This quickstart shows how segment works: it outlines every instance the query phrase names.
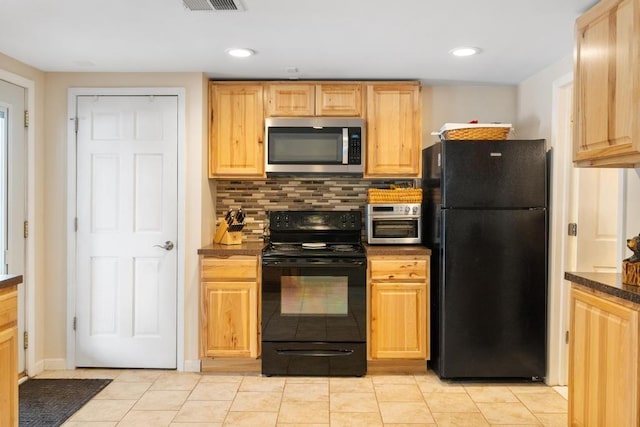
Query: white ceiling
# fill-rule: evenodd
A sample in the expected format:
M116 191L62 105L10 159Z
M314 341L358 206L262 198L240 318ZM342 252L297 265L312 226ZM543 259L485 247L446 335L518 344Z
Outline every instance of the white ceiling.
M574 20L597 0L241 0L246 10L242 12L197 12L186 9L181 0L0 0L0 52L44 71L117 72L202 72L215 79L417 79L426 84L516 84L572 52ZM473 57L454 58L447 51L461 44L481 47L482 53ZM258 54L245 60L228 57L224 49L237 46L253 48Z

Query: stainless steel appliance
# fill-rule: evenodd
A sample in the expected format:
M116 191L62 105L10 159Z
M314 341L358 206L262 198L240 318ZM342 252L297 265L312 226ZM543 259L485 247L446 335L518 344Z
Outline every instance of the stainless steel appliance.
M337 212L329 211L279 211L269 213L270 243L262 253L262 374L267 375L343 376L363 376L366 372L366 264L365 253L360 241L362 224L360 211Z
M266 149L265 164L265 169L268 174L317 173L346 174L362 176L364 169L365 145L365 131L364 120L359 118L336 118L307 117L303 118L269 118L265 120Z
M420 244L422 241L422 213L421 204L401 203L395 203L393 204L368 204L366 208L366 220L367 242L370 244Z
M431 365L441 378L511 378L542 379L546 371L547 244L548 239L547 186L547 154L544 140L472 141L445 141L423 150L425 204L425 245L432 249L431 266Z

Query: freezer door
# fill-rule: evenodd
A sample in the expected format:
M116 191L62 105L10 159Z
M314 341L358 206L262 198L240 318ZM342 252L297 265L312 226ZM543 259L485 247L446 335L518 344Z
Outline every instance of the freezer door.
M501 208L542 207L546 206L546 149L544 140L509 140L505 141L442 141L442 188L443 206L461 208Z
M443 243L439 305L439 374L445 378L521 378L544 377L546 370L546 308L547 290L546 245L546 210L443 210Z

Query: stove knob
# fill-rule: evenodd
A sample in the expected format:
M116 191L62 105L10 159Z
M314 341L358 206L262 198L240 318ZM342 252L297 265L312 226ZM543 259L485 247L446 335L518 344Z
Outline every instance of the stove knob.
M409 206L405 206L405 213L409 214L408 213L410 212L410 208Z
M418 208L417 206L414 206L412 210L413 210L413 214L417 214Z

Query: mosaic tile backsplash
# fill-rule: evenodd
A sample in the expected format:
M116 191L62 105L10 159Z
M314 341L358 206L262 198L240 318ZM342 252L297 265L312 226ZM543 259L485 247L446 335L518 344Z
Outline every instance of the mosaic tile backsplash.
M349 177L314 177L310 178L290 177L277 177L264 180L247 181L243 180L216 180L216 224L222 219L230 207L235 211L241 207L246 215L244 232L244 240L249 243L263 240L267 226L267 212L275 210L360 210L364 219L364 211L367 200L367 191L368 187L388 188L389 184L408 181L372 181Z

